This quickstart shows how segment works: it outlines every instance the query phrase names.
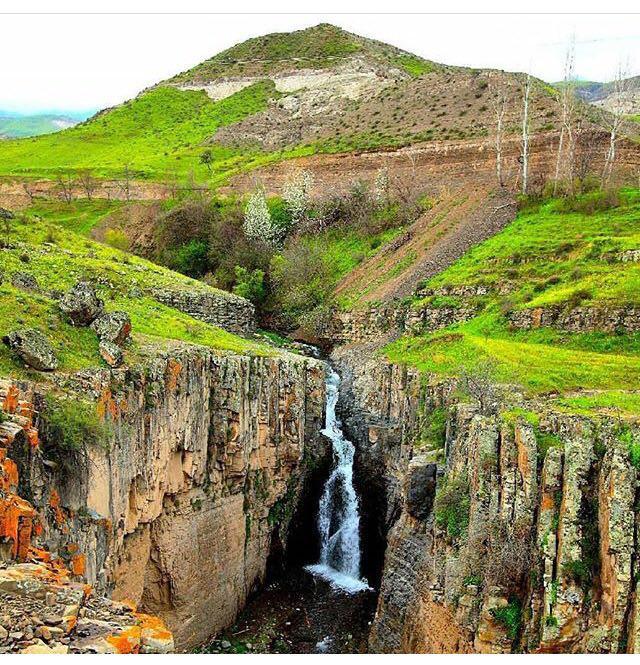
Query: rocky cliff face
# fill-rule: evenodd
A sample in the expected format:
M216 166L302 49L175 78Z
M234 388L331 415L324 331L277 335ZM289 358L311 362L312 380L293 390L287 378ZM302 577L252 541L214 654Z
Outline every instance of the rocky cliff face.
M514 395L478 402L460 397L460 389L450 382L430 385L414 371L365 360L351 349L335 354L349 378L345 384L354 406L351 428L359 447L360 473L384 478L380 486L386 506L384 525L388 539L376 616L370 638L371 652L638 652L638 631L637 577L638 427L609 418L594 419L550 411L543 403L531 404Z
M320 434L324 404L324 369L320 363L299 356L255 357L216 354L206 349L184 345L158 352L154 349L139 367L81 375L65 380L65 392L94 397L104 427L101 444L75 451L56 449L54 444L15 446L14 456L21 470L20 495L29 499L38 511L38 541L76 566L75 572L119 600L128 600L165 619L173 632L178 650L196 646L233 621L252 589L264 579L268 555L287 542L287 529L306 479L327 450ZM43 397L35 386L23 384L10 387L19 400L43 407Z

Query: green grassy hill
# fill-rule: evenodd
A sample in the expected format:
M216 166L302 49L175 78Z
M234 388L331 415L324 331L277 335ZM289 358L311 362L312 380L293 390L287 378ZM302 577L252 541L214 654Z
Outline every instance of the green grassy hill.
M386 348L385 353L393 361L408 363L437 375L454 376L463 371L487 371L497 380L520 385L530 393L562 393L563 404L585 409L614 408L640 414L640 398L633 392L640 387L640 333L570 332L548 328L515 331L509 324L509 312L554 304L568 310L577 306L603 308L640 306L640 263L620 261L619 255L626 250L640 248L640 190L627 190L620 194L619 204L609 208L598 193L584 195L574 200L556 200L524 209L509 227L472 250L448 269L421 286L429 294L414 298L413 306L450 307L475 306L478 313L472 320L429 334L403 337ZM487 295L464 297L453 295L461 287L485 287ZM566 397L566 393L582 390L599 391L591 396Z
M100 113L85 123L57 134L30 139L3 142L0 146L1 171L6 174L23 175L53 176L62 170L92 169L97 176L120 177L127 166L135 177L165 179L173 175L184 176L192 170L203 180L208 176L207 168L199 162L203 142L215 132L218 127L238 121L265 108L268 98L274 95L273 85L268 82L259 82L219 102L213 102L201 91L183 91L168 87L155 88L120 106ZM233 169L239 162L251 162L252 155L212 145L217 170Z
M244 42L114 108L105 110L77 126L52 135L0 142L0 176L54 178L61 173L90 169L101 178L122 178L124 172L137 179L184 182L191 179L216 186L235 173L293 156L401 146L423 141L459 139L486 136L494 121L489 98L491 72L441 65L323 23L307 30L269 35ZM280 73L294 73L301 69L337 75L335 91L352 84L355 75L365 92L341 92L328 102L318 102L313 93L305 99L306 82L300 81L301 89L280 94L271 79ZM555 90L537 81L536 104L532 106L532 128L536 131L554 129ZM215 102L205 90L185 89L230 77L248 77L248 87ZM518 132L522 75L504 75L513 104L507 119L508 131ZM289 102L323 106L301 111L301 115L278 104L279 97L288 97ZM211 153L208 167L199 161L205 150ZM333 89L330 82L319 98L324 100ZM349 71L346 84L340 77L345 65Z
M60 226L25 215L12 221L9 228L2 228L2 249L0 258L0 338L12 330L25 327L39 328L50 340L60 359L60 371L70 371L104 365L98 353L98 340L93 330L71 326L61 314L53 292L66 290L81 278L95 284L101 298L105 301L107 311L124 310L131 316L134 342L127 351L127 362L133 361L143 343L175 340L196 343L216 349L264 355L272 352L269 348L195 319L188 315L159 303L146 294L148 289L162 287L213 290L208 286L137 257L90 240ZM43 377L26 369L4 345L0 345L0 375ZM10 277L17 272L28 272L38 280L39 292L32 292L13 287Z

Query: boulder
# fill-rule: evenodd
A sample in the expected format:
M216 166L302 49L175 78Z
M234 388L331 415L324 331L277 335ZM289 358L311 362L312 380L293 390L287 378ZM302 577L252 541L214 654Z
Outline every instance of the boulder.
M110 367L118 367L123 364L124 357L121 348L115 343L108 341L101 341L99 345L99 352L101 356Z
M126 342L129 336L131 329L131 322L129 316L126 312L118 311L101 314L91 325L102 342L109 342L120 345Z
M89 282L80 281L68 291L64 295L61 299L59 304L61 311L69 317L73 325L78 326L87 326L93 322L96 318L102 314L104 305L102 301L97 296L94 287Z
M26 364L35 369L41 371L52 371L57 369L59 363L51 346L48 340L40 331L33 329L23 329L11 332L3 338L3 342L13 350Z
M0 219L6 222L7 221L14 219L15 217L14 213L4 208L0 207Z
M35 292L39 291L39 285L35 277L30 272L13 272L12 279L12 285L18 289Z

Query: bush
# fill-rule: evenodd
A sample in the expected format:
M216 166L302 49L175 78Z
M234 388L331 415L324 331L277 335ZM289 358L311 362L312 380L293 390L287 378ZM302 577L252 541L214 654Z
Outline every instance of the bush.
M208 254L209 250L208 245L205 241L199 240L191 240L190 242L180 247L173 253L173 257L171 261L171 267L176 270L184 274L194 278L202 276L207 272L208 264Z
M49 393L44 400L44 406L40 414L40 430L43 440L43 452L58 464L63 478L81 474L86 471L89 463L87 448L91 446L108 447L109 428L99 418L94 405L77 399L60 399Z
M249 272L246 268L239 266L235 266L235 272L237 281L233 289L234 293L249 300L256 305L261 305L265 299L266 293L264 282L264 271L257 269Z
M129 240L125 233L120 229L112 229L110 228L105 231L104 237L105 243L114 248L124 251L128 251L130 246Z
M441 482L436 492L435 505L435 519L438 526L445 529L451 539L458 540L466 534L469 523L469 515L470 505L469 486L466 474L460 474L456 476L446 476Z
M491 609L490 611L495 620L504 626L507 630L508 637L513 641L517 638L520 631L522 620L522 609L519 600L511 600L507 606Z

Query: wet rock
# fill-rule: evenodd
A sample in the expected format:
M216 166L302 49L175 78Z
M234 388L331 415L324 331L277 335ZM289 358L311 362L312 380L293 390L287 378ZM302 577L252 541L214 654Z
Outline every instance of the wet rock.
M101 341L99 345L99 351L100 355L110 367L118 367L122 365L124 359L124 355L120 347L116 344L109 341Z
M64 294L60 301L59 305L62 312L70 318L73 325L80 326L87 326L103 313L103 302L97 296L94 287L87 282L81 281Z
M94 320L91 326L94 329L101 341L120 345L124 344L127 340L131 331L131 323L129 315L126 312L118 311L116 312L104 313Z
M35 369L41 371L52 371L57 369L59 363L51 346L48 340L40 331L33 329L21 329L23 330L14 331L3 337L3 342L23 360L26 364Z
M12 276L12 285L17 288L25 291L36 292L41 290L35 276L28 272L15 272Z

